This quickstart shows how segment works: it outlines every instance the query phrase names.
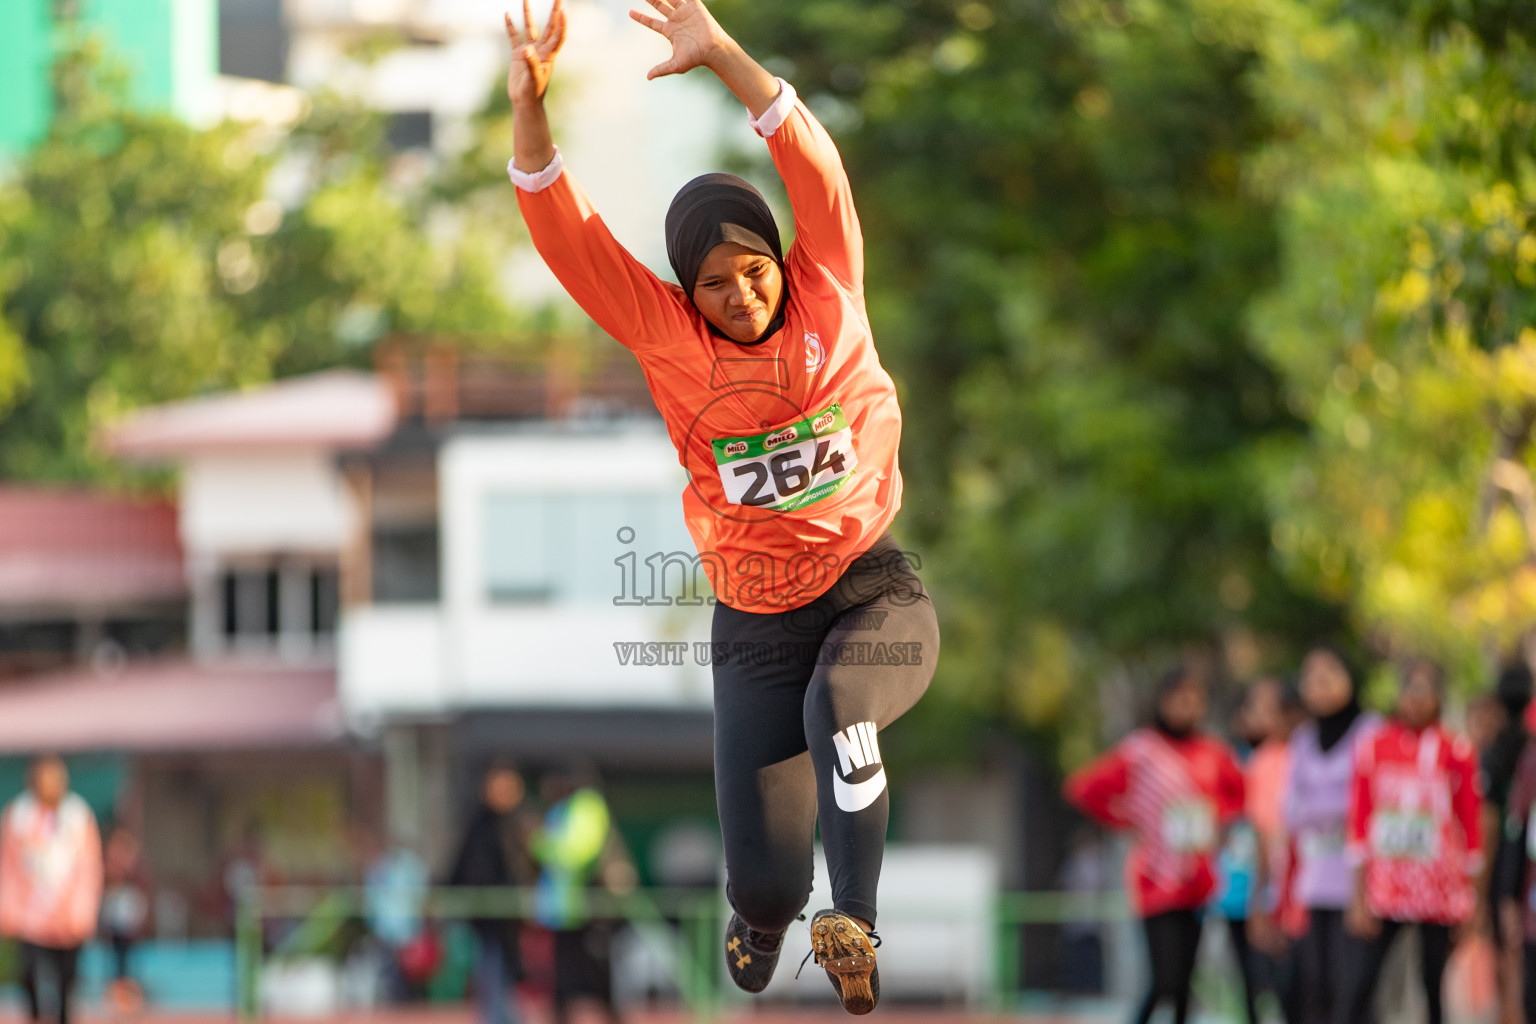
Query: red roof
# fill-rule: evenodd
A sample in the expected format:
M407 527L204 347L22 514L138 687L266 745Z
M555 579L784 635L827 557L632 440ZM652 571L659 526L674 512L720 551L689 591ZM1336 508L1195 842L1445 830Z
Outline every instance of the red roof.
M57 489L0 487L0 607L100 607L135 602L183 599L186 593L183 554L177 531L177 509L172 502Z
M212 451L240 451L286 449L351 449L372 447L393 432L396 421L395 399L389 387L375 375L351 370L333 370L274 382L246 391L224 393L137 410L105 433L106 448L120 456L145 459L165 459Z
M345 734L333 669L297 669L263 662L200 664L183 659L132 664L115 672L81 668L36 677L0 688L0 754L25 754L43 751L148 751L165 752L306 747L334 743Z

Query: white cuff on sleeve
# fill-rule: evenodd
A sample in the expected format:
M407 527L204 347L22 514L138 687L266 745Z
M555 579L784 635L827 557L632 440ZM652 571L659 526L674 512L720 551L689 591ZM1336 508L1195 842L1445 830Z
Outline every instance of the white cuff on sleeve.
M559 149L555 146L555 153L548 165L539 172L529 173L518 170L510 160L508 164L508 174L513 184L524 192L536 193L548 188L558 179L563 171L563 162Z
M779 95L766 111L759 118L753 118L749 115L749 124L763 138L770 138L785 121L794 108L797 98L796 92L792 86L782 79L776 79L780 87Z

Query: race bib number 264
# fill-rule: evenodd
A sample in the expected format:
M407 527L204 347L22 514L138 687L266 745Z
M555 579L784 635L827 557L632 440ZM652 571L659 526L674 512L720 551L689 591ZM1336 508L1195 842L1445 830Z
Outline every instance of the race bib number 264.
M713 453L727 500L733 504L783 511L797 509L826 498L840 488L858 465L850 430L839 404L835 403L806 418L759 435L712 439Z

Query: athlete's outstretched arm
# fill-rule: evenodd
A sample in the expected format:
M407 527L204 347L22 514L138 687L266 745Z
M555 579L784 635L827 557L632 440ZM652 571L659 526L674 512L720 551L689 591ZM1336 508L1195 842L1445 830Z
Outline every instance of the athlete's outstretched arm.
M514 167L523 173L536 174L553 162L555 152L544 103L544 96L551 78L555 60L565 40L566 20L562 0L555 0L549 19L541 33L533 20L528 0L523 0L524 30L519 30L510 13L504 14L505 28L514 53L506 86L514 115Z
M715 73L752 115L754 127L764 136L788 194L794 214L796 231L795 248L803 258L830 272L855 292L862 292L863 264L862 235L846 173L832 139L804 106L798 102L792 88L771 76L723 30L700 0L646 0L656 11L632 11L630 17L667 38L674 50L671 58L649 71L648 78L680 73L703 66Z
M635 350L668 344L690 333L690 316L680 290L661 281L618 243L564 167L552 139L544 99L556 57L565 39L566 17L561 0L556 0L542 32L533 22L528 1L524 0L524 28L520 31L509 13L504 20L513 55L507 86L514 113L514 152L509 171L518 189L518 202L536 249L569 294L595 322L618 341Z

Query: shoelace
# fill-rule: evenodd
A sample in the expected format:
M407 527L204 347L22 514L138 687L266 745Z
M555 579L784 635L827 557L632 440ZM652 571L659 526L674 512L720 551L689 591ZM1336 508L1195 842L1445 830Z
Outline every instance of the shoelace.
M757 952L768 954L777 953L782 946L786 932L772 933L761 932L748 927L746 937L746 944Z

